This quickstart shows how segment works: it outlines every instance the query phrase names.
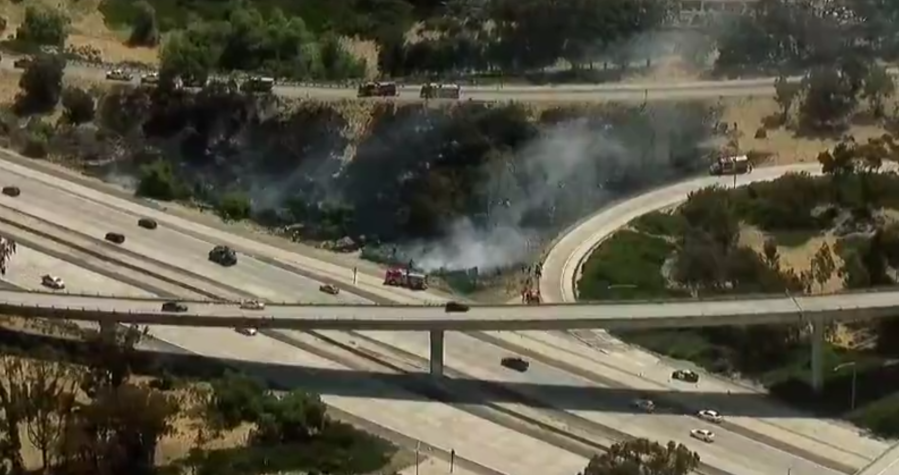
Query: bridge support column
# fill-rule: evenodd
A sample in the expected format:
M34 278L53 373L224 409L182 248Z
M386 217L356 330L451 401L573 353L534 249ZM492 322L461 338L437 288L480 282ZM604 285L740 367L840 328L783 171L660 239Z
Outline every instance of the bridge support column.
M814 392L821 392L823 385L823 350L825 339L825 329L826 323L822 321L812 322L811 345L811 373L812 388Z
M444 342L445 332L442 330L430 330L430 375L433 377L439 377L443 376L444 370Z

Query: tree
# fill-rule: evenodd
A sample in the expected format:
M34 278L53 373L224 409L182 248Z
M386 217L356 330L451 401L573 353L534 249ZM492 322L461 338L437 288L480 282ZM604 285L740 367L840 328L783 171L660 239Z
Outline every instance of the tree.
M135 348L147 331L146 327L142 330L135 325L127 328L114 325L102 329L98 332L89 335L85 338L88 349L86 356L88 370L82 382L81 388L87 394L92 397L105 388L116 388L126 383L131 374Z
M42 466L46 469L54 465L53 457L56 451L57 444L62 438L65 420L70 416L75 405L78 386L81 376L81 368L57 360L52 355L48 354L27 362L23 383L25 398L25 414L27 421L27 435L32 444L41 452Z
M15 255L17 247L15 242L11 239L0 236L0 276L6 275L8 262L13 255Z
M824 242L812 258L811 265L811 271L814 281L818 283L820 289L823 289L825 285L833 275L836 269L836 265L834 261L832 252L828 244Z
M257 429L253 436L256 443L267 444L302 443L307 442L323 430L327 421L325 406L318 395L313 395L300 391L292 391L279 399L270 399L263 412L257 421Z
M87 474L108 474L125 473L137 475L150 475L154 471L156 447L160 438L172 432L173 417L178 413L177 402L165 394L146 387L126 383L116 388L108 387L98 392L90 402L82 406L78 412L66 421L66 430L60 444L62 473Z
M36 45L63 47L68 36L69 18L59 10L40 4L27 6L23 23L18 27L15 39Z
M788 122L790 111L803 86L799 83L793 82L783 75L780 75L775 82L775 99L781 109L781 123L785 124Z
M62 82L65 64L60 56L50 55L40 55L30 62L20 78L19 85L22 92L16 99L16 108L18 114L27 114L53 111L60 99L63 86Z
M822 173L836 177L843 177L854 174L856 171L857 148L853 137L848 137L840 142L831 150L825 151L820 153L817 158L822 167Z
M808 130L831 130L842 127L844 120L857 104L854 87L847 75L834 68L818 68L809 73L803 81L803 86L806 90L805 97L800 109L802 123Z
M245 421L255 421L263 411L263 407L265 400L265 387L260 381L245 375L232 372L227 372L224 377L212 383L212 396L209 402L210 411L226 429L233 428Z
M689 450L686 446L671 441L665 446L647 439L637 439L612 445L606 453L591 458L582 475L686 475L693 472L699 467L700 459L698 454Z
M869 102L872 114L877 118L881 118L884 113L884 99L892 96L895 92L895 82L885 67L878 65L874 65L869 69L862 91L862 97Z
M160 35L155 8L145 0L139 0L134 4L135 14L132 23L132 30L129 39L129 44L136 46L154 46L158 45L160 39Z
M24 473L24 461L22 455L22 434L23 424L29 419L26 410L26 393L24 385L28 378L24 364L23 359L16 355L5 354L0 357L0 370L3 380L0 384L0 408L3 414L0 424L0 433L3 437L3 442L0 446L0 458L13 474Z
M171 33L164 44L160 53L160 79L165 82L169 82L178 77L186 80L205 81L218 62L220 53L212 44L212 38L208 38L206 33L199 27Z
M62 93L62 102L64 109L64 118L71 124L78 125L92 121L95 115L95 105L93 97L84 89L77 87L66 87Z
M776 241L770 238L765 240L763 247L763 252L766 264L773 269L778 270L780 269L780 258Z
M222 219L232 221L237 221L249 218L251 213L251 205L249 196L243 193L233 192L224 195L220 200L217 209L218 214Z
M154 162L143 167L141 171L141 177L136 192L136 196L168 201L186 198L188 194L186 189L179 179L176 178L173 168L170 162L164 159L159 159Z

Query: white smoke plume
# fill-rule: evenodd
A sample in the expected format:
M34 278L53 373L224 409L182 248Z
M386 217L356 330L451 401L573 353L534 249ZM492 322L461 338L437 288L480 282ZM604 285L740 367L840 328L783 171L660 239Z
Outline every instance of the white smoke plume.
M547 130L536 140L513 157L494 161L483 191L487 204L484 219L462 218L450 226L444 239L423 243L414 243L396 251L401 261L412 260L416 267L431 272L476 269L480 272L487 272L534 261L544 244L563 228L626 193L682 175L687 168L704 160L699 143L677 144L673 138L681 128L687 129L684 116L673 109L652 117L652 129L619 127L586 119L568 121ZM690 146L690 163L674 165L671 158L685 155L674 148Z

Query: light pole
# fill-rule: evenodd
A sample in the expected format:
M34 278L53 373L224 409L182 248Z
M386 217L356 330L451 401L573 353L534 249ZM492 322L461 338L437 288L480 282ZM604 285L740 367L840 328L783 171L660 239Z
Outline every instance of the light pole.
M855 361L840 364L833 368L833 372L837 372L842 369L850 366L852 369L851 392L850 397L850 410L854 410L856 405L856 393L857 371L857 366Z

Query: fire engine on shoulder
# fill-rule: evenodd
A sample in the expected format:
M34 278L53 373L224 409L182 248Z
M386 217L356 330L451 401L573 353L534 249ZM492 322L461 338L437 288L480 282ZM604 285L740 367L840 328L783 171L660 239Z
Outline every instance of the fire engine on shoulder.
M392 268L386 271L384 285L402 287L414 290L428 290L428 280L425 274L413 272L405 268Z
M712 163L709 168L709 173L712 175L725 175L751 173L753 166L746 155L740 155L738 156L724 156L719 158Z
M359 85L357 92L357 96L360 98L371 97L394 97L399 96L399 91L396 83L392 82L378 82L372 81Z

